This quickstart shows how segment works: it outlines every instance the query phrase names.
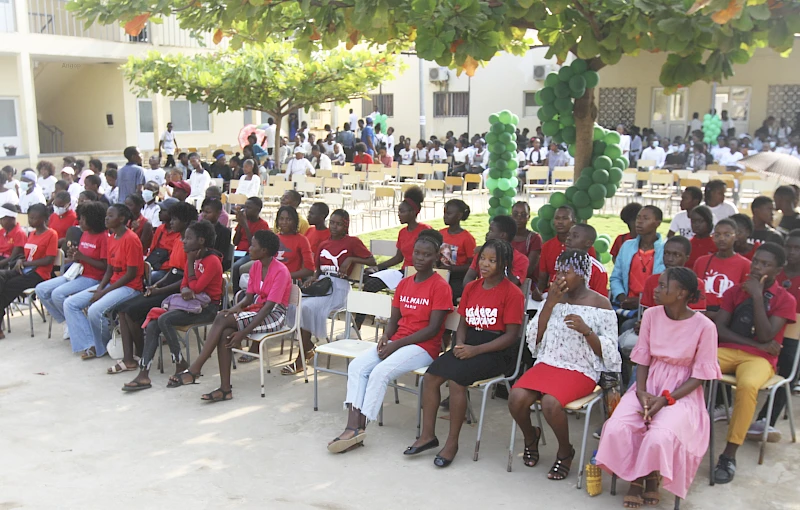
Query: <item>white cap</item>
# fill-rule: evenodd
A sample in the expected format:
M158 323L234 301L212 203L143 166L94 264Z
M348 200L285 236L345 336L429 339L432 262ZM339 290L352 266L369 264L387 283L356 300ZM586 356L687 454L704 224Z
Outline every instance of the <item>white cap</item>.
M302 147L295 147L294 152L294 154L300 153L304 153L305 152Z
M23 171L21 175L21 177L29 180L35 183L37 181L37 177L34 171L30 169L26 169L28 170Z
M17 218L17 214L16 212L3 207L0 207L0 218L4 218L9 217L16 219Z
M70 175L75 175L74 169L71 167L64 167L63 169L62 167L61 173L66 173Z

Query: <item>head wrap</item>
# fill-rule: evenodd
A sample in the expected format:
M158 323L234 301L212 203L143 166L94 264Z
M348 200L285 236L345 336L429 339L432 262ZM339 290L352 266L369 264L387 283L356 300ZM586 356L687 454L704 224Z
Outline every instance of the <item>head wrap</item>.
M416 214L419 214L421 209L419 204L418 204L411 199L410 198L406 198L405 197L404 202L410 205Z

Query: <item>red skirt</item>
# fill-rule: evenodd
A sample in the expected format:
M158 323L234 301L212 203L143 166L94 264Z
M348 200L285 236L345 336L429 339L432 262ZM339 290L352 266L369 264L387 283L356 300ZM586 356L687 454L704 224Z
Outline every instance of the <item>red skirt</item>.
M526 372L513 387L536 391L546 395L550 395L557 399L563 407L573 401L584 397L593 392L597 383L580 372L551 366L544 363L538 363Z

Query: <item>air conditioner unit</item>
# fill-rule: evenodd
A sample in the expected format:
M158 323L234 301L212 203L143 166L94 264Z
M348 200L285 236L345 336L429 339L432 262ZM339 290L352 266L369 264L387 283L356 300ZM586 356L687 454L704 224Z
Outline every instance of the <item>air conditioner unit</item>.
M449 77L449 69L445 67L434 67L429 69L429 81L434 82L439 82L448 81Z
M551 72L551 66L547 65L534 65L533 72L533 76L534 80L539 81L544 81L549 73Z

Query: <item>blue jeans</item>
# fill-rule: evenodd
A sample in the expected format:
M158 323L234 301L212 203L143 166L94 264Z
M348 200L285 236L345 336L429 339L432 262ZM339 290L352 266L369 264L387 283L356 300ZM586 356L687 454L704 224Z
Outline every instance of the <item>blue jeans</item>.
M111 338L108 320L104 314L121 302L139 293L140 292L127 286L118 288L106 294L99 300L94 303L90 303L93 293L97 286L93 286L87 289L67 298L64 304L64 313L70 333L73 352L84 351L91 347L95 347L97 357L105 355L107 343ZM84 309L88 310L84 316Z
M35 287L37 297L48 311L56 323L62 323L65 321L64 312L64 303L67 298L99 283L98 280L80 276L69 282L65 277L61 276L42 282Z

